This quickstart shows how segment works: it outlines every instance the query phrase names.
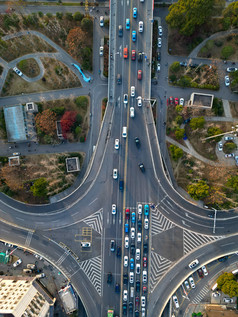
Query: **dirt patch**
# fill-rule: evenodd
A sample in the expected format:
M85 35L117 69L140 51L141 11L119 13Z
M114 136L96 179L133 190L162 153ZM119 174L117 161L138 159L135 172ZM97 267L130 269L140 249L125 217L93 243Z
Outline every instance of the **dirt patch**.
M23 73L25 75L31 78L33 78L39 75L40 73L40 69L38 64L36 60L32 58L30 59L28 59L20 61L17 65L17 66Z
M101 112L101 122L103 120L107 105L108 98L107 100L106 96L102 101Z
M5 60L9 62L19 57L30 53L43 52L52 52L50 53L56 52L56 50L46 42L44 40L37 36L29 34L29 35L22 36L4 41L0 41L0 56Z
M229 104L230 102L230 107L231 113L233 118L238 118L238 102L231 102L230 100Z
M41 60L43 64L45 70L43 78L35 82L28 82L14 73L11 69L7 76L4 86L2 90L2 96L17 95L24 93L29 93L46 91L51 90L62 89L76 87L81 87L81 83L77 76L65 65L59 61L55 59L51 58L42 58Z
M205 313L203 313L203 317L237 317L237 315L236 311L228 309L227 309L225 305L224 306L218 305L207 305L205 311Z

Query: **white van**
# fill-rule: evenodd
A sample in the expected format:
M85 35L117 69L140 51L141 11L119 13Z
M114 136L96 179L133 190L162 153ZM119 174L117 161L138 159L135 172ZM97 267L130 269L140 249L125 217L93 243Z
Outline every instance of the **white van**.
M132 297L133 299L134 295L134 287L131 287L130 290L130 297Z
M128 137L127 136L127 127L123 127L122 136L124 138Z

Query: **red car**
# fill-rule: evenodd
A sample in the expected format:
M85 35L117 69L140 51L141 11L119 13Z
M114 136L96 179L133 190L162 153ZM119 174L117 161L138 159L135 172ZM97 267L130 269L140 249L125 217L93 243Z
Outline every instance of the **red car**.
M147 257L143 257L143 267L147 267Z
M142 70L138 70L138 80L141 80L142 78Z
M127 59L128 57L128 49L126 46L124 49L124 59Z
M136 297L135 300L135 306L138 307L139 305L139 297Z
M134 60L136 59L136 51L134 50L132 50L131 55L131 59Z
M125 219L130 219L130 209L126 209L125 212Z
M147 292L147 287L145 286L143 286L142 291L142 292L144 296Z
M172 105L173 105L174 101L172 96L168 98L167 101L167 106Z
M177 98L175 98L175 105L178 105L179 103L179 99Z

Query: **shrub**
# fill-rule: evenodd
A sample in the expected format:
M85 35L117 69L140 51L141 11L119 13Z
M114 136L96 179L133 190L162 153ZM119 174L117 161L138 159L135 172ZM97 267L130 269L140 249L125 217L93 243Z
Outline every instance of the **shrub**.
M185 129L181 129L179 128L175 131L175 135L176 139L182 139L184 135L185 131Z
M176 75L174 74L172 74L169 78L172 83L174 83L177 79Z
M63 16L63 13L61 12L56 12L56 18L60 20L62 20Z
M219 99L215 97L213 100L212 110L216 116L222 116L224 112L223 105L223 104L222 100Z
M209 51L210 50L212 49L214 45L214 41L212 40L208 40L206 44L206 47Z
M223 45L223 41L219 40L215 40L214 44L218 47L221 47Z
M231 21L230 17L225 17L227 18L223 18L222 22L223 28L224 30L228 30L229 29L231 25Z
M178 115L175 119L176 123L180 125L181 123L182 125L183 119L181 115L180 115Z
M65 16L67 20L72 21L73 20L73 16L72 13L68 12L66 12Z
M233 151L237 149L237 147L235 143L231 141L232 142L226 142L223 147L224 149L224 153L229 154L229 153L233 153Z
M75 104L76 104L78 108L82 108L85 112L86 111L89 104L88 98L85 96L80 96L75 99Z
M170 147L169 147L172 158L175 161L179 161L177 160L183 156L183 150L178 147L174 145L170 145Z
M39 10L38 15L41 19L44 15L44 13L40 11Z
M80 12L75 12L73 16L73 19L76 21L81 21L84 17L84 15Z
M178 62L173 62L170 66L170 71L174 73L177 73L181 68L180 63Z
M230 56L234 54L234 50L232 46L224 46L222 49L221 53L221 57L224 59L229 59Z
M62 116L63 115L65 111L65 107L61 106L62 107L56 107L52 108L52 111L58 116Z
M47 14L46 12L46 16L49 18L51 18L53 16L52 13L48 12Z

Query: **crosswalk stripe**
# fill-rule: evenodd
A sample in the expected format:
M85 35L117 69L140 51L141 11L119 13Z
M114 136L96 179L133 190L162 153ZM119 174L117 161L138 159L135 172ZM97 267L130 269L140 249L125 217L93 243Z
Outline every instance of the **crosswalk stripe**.
M95 288L100 296L101 296L101 271L102 261L101 256L93 258L87 260L80 263L81 268L87 276L88 278Z
M89 216L82 220L85 223L100 234L101 236L102 232L102 228L103 218L102 209L100 209L93 214Z

